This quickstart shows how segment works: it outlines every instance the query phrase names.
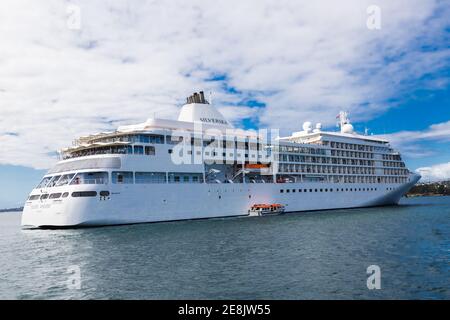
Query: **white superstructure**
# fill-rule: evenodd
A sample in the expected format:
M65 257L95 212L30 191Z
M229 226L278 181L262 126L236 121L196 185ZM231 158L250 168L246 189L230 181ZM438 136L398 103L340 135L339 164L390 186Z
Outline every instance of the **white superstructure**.
M141 124L119 127L116 131L96 134L79 138L72 146L61 151L61 161L47 173L37 187L33 189L25 205L22 220L23 227L63 227L108 225L247 215L254 204L280 204L289 212L376 206L397 204L399 200L421 177L406 170L399 153L393 150L387 141L371 136L356 134L344 111L339 114L341 132L323 132L320 124L304 123L302 131L280 138L273 132L236 130L205 98L201 91L189 97L180 112L178 120L150 119Z

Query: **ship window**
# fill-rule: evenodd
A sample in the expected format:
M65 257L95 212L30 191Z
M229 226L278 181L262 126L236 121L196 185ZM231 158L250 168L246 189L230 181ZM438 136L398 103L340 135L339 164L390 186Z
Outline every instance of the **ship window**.
M61 177L61 175L56 175L58 176L54 176L47 186L48 187L52 187L56 186L56 185L58 181Z
M70 183L71 185L88 184L107 184L108 182L108 173L106 172L84 172L76 174L76 175L72 180Z
M56 184L56 186L61 186L69 184L70 180L71 181L75 174L65 174L67 175L63 175Z
M28 200L32 201L35 200L39 199L40 197L40 195L31 195Z
M95 191L81 191L77 192L73 192L72 194L72 197L95 197L97 196L97 192Z
M39 198L42 200L44 200L48 198L49 196L49 194L44 194Z
M169 183L202 183L203 181L203 174L201 173L169 173Z
M143 143L149 143L150 141L149 136L145 135L137 135L135 139L135 141L137 141Z
M110 192L108 191L100 191L100 196L104 197L108 197L110 194Z
M282 189L280 189L280 193L284 193L284 190Z
M323 192L323 189L320 189L320 192Z
M135 175L135 183L138 184L161 183L166 183L166 173L164 172L136 172Z
M130 172L124 171L122 172L112 172L112 180L114 184L133 184L133 172Z
M55 193L51 194L49 198L52 199L56 199L60 198L62 194L60 193Z
M315 192L318 192L318 189L315 189Z
M309 192L313 192L313 189L309 189Z
M136 135L132 140L132 142L149 143L157 144L161 144L164 143L164 136L162 135Z
M299 189L298 192L302 192L302 189Z
M288 189L285 191L288 193L291 191Z
M172 154L173 150L171 149L169 149L168 152L170 154Z
M293 189L292 192L295 193L296 191L296 189Z
M134 154L138 154L140 155L144 154L144 150L143 146L134 146Z
M175 145L183 141L183 137L181 135L180 137L174 136L168 136L170 135L166 136L166 140L167 144L171 144Z
M63 193L62 197L64 198L68 197L69 193L68 192L64 192L66 193Z
M145 155L155 155L155 147L151 146L145 146Z
M150 143L161 144L165 143L164 142L164 136L162 135L151 135L149 136L150 142Z
M37 187L38 188L44 188L50 181L52 177L44 177Z

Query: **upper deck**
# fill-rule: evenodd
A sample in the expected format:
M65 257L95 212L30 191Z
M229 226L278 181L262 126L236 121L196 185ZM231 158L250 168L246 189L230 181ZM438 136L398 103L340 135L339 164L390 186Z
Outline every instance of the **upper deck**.
M323 132L320 123L313 129L311 123L307 122L303 125L303 131L295 132L289 137L278 137L278 130L262 130L258 131L237 129L232 127L224 117L204 99L203 95L189 97L186 105L182 107L178 120L151 119L136 125L122 126L112 132L106 132L80 137L71 147L61 150L62 161L52 170L60 172L65 168L98 168L102 157L109 158L113 156L120 161L120 166L108 164L105 168L145 172L174 172L207 173L212 170L221 173L216 181L227 181L240 175L242 180L245 174L252 175L259 181L316 181L378 183L390 182L399 183L406 180L408 173L399 153L392 149L387 140L372 136L356 134L345 113L340 114L340 132ZM92 163L88 165L89 159L94 159Z

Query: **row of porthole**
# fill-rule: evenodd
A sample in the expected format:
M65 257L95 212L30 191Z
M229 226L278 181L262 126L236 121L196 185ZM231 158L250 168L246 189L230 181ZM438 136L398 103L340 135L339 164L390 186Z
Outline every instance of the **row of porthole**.
M360 189L354 188L350 188L332 189L334 188L329 189L325 188L326 189L298 189L298 193L305 192L303 193L311 192L309 193L316 192L343 192L366 191L377 191L377 188L358 188ZM291 193L289 192L296 193L297 189L280 189L280 193Z
M218 199L222 199L222 195L220 195L219 194ZM252 196L250 195L248 195L248 197L250 200Z
M69 195L68 191L64 193L57 193L38 195L31 195L28 199L29 201L38 200L38 199L42 200L51 199L55 200L61 198L67 198ZM78 191L76 192L72 192L72 197L96 197L98 192L94 191ZM107 197L111 194L110 193L109 191L100 191L99 195L102 197Z

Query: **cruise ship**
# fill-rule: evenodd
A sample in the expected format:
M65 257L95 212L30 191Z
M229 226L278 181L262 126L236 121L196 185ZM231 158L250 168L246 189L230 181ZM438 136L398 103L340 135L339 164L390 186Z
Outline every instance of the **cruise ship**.
M119 127L116 131L99 133L81 137L74 141L71 146L59 151L60 160L31 192L24 207L22 222L23 228L54 228L100 226L250 215L250 209L256 205L269 206L275 204L284 207L284 213L349 208L396 205L400 199L421 177L406 168L400 154L391 147L388 141L375 136L356 133L345 111L338 114L340 131L323 131L321 124L304 123L301 130L285 137L280 137L277 130L245 130L234 128L206 98L202 91L189 96L181 109L177 120L151 118L140 124Z

